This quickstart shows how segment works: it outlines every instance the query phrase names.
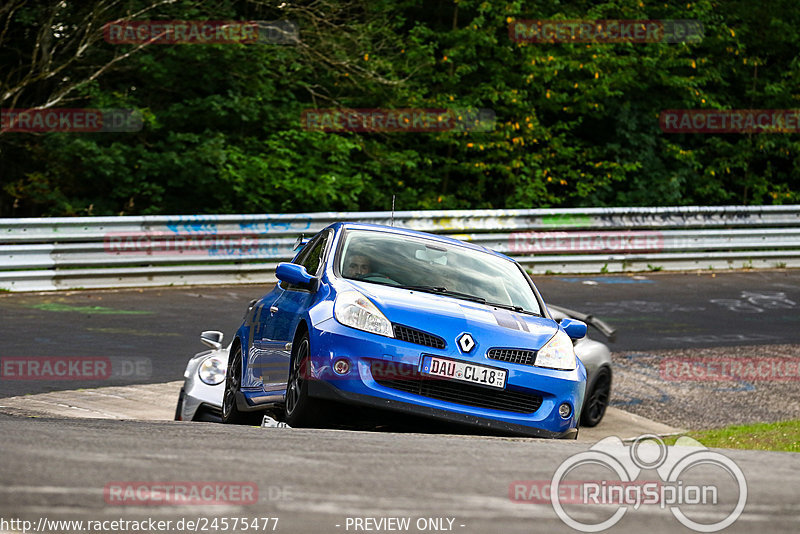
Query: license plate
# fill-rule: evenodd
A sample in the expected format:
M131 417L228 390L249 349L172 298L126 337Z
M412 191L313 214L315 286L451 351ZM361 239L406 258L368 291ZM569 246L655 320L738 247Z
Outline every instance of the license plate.
M429 356L423 358L422 374L446 378L458 381L483 385L504 390L508 371L500 369L453 360Z

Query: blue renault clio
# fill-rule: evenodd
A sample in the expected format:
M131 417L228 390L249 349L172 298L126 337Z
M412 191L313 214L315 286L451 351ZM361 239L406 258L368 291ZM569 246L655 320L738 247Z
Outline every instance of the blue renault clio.
M378 409L390 422L392 413L404 413L507 434L559 438L576 438L587 373L574 351L573 341L586 335L586 324L573 319L553 320L533 282L516 261L489 249L446 237L392 227L355 223L334 223L302 245L293 261L276 266L277 287L250 306L231 346L222 407L222 421L229 423L243 422L266 410L281 410L289 426L323 425L333 406L353 405Z

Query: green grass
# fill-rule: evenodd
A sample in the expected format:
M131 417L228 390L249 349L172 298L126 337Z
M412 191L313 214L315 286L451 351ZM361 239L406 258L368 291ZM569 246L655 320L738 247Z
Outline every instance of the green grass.
M800 420L772 423L762 423L746 425L736 425L718 429L688 432L686 435L697 440L705 446L711 448L747 449L792 452L800 452ZM673 436L664 441L669 445L673 445L679 436Z

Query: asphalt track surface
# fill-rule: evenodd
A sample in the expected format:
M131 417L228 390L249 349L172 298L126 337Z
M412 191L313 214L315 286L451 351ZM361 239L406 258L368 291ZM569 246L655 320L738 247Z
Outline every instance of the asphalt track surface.
M461 435L257 428L198 423L31 418L0 414L0 532L22 532L23 526L8 520L28 520L42 532L74 532L76 525L46 525L51 520L165 520L173 523L162 530L107 526L100 530L85 524L82 531L232 532L232 518L279 518L276 530L272 521L239 532L573 532L548 503L514 502L518 480L549 483L560 464L591 446L573 442ZM0 357L95 356L112 358L117 374L102 384L0 379L1 397L49 390L179 380L188 356L202 348L197 337L201 330L214 328L233 333L249 300L265 292L261 286L0 295L3 340ZM610 346L615 352L759 345L790 346L800 344L800 271L598 277L547 277L536 280L547 301L595 314L618 328L618 341ZM718 450L743 473L748 491L743 514L724 532L796 532L800 519L800 454ZM201 504L113 501L108 490L138 481L156 483L213 481L255 485L258 493L254 503ZM713 523L732 513L740 488L730 473L711 463L683 473L680 482L719 490L717 505L678 508L699 523ZM631 505L610 532L690 532L668 509L645 503L636 509ZM571 517L591 524L612 516L616 505L564 505ZM378 521L391 518L410 520L410 528L403 530L377 529ZM573 472L571 480L607 480L609 470ZM663 481L662 474L646 469L636 480ZM212 527L214 518L227 518L229 528ZM181 519L204 522L194 528L176 524ZM373 529L356 528L356 518Z
M33 522L60 520L172 520L172 532L190 532L192 528L174 528L181 518L211 522L215 518L278 518L278 533L324 533L367 532L347 527L348 518L410 518L412 527L402 532L438 532L416 527L417 520L431 518L453 519L450 532L477 534L494 533L575 532L563 524L549 503L518 502L511 498L532 499L539 494L515 492L517 481L549 482L557 466L573 455L587 450L587 445L573 442L464 436L237 427L207 423L108 421L29 419L0 415L0 450L14 453L0 464L0 519L16 518ZM747 492L744 512L725 532L796 532L800 514L800 454L749 451L723 451L745 476ZM253 484L259 489L252 505L239 502L209 505L164 503L162 497L145 504L128 501L136 496L111 492L131 481L185 482L222 481L238 485ZM679 479L684 484L718 488L717 506L678 507L695 521L709 523L720 521L733 511L740 487L724 469L711 466L687 473ZM631 506L610 532L653 533L688 532L668 510L656 504L642 504L637 510ZM591 504L564 506L570 516L589 524L608 518L617 507ZM609 476L609 470L593 470L564 480L594 480ZM657 473L646 471L638 480L659 481ZM271 527L248 532L272 532ZM53 532L70 532L64 527Z
M181 379L188 358L205 347L198 341L201 330L214 329L223 331L229 339L238 326L249 301L272 289L265 285L93 291L0 295L1 336L0 357L97 357L110 359L112 371L100 385L97 381L12 380L0 375L0 397L103 385L168 382ZM800 344L800 271L787 271L617 276L545 276L535 280L546 301L597 316L618 329L616 342L609 344L613 352L753 345ZM602 339L599 333L590 331L590 336Z

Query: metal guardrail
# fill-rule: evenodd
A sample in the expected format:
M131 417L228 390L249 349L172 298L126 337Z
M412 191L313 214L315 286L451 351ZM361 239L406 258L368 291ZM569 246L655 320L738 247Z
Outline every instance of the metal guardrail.
M311 235L331 223L342 220L384 224L458 237L512 256L534 273L582 273L743 268L800 267L800 205L784 206L754 206L635 208L611 208L451 211L364 212L263 215L229 215L0 219L0 290L33 291L61 289L274 282L275 264L292 259L294 242L299 234Z

